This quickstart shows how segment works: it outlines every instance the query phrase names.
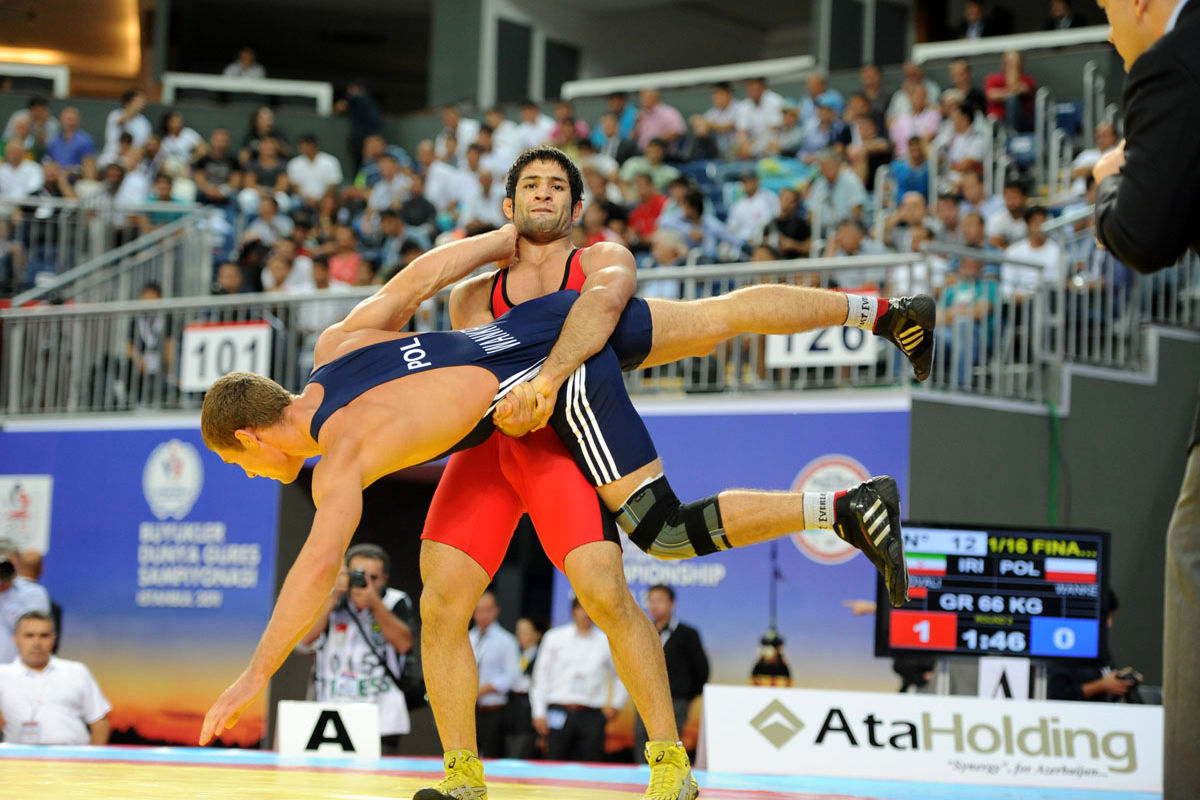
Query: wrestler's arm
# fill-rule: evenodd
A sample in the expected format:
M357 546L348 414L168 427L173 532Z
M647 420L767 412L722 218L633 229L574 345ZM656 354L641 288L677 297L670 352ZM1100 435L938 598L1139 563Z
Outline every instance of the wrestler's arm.
M559 337L541 368L540 375L552 385L552 398L564 381L585 361L605 346L628 302L636 290L636 264L632 254L625 246L603 241L583 251L581 266L586 277L578 298L568 314Z
M489 302L495 273L487 273L459 282L451 291L448 306L451 327L456 330L487 324L494 320ZM543 424L544 402L528 382L517 385L506 397L499 402L493 415L493 422L502 433L516 438Z
M202 746L224 730L235 725L241 713L266 686L268 679L280 666L312 624L326 602L341 569L342 559L361 517L362 507L361 470L355 468L354 459L331 450L314 472L313 496L317 509L311 531L294 563L288 572L269 622L248 667L222 694L206 714L199 741Z
M558 338L537 376L529 383L545 404L533 429L543 427L552 414L558 390L570 375L585 361L604 347L616 326L623 310L636 289L636 266L633 256L627 248L613 243L601 242L584 251L581 266L586 276L580 295L571 308Z
M420 256L393 277L378 291L358 304L347 317L329 329L344 333L363 329L398 331L415 313L420 304L444 288L467 276L484 264L506 260L514 254L517 240L516 229L510 223L497 230L440 246Z

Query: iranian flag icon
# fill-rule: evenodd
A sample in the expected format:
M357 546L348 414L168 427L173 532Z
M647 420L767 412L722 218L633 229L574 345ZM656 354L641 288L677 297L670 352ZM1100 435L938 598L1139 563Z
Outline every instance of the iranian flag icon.
M1045 579L1052 583L1095 583L1097 578L1097 562L1093 559L1046 558L1044 563Z
M946 572L946 558L944 554L906 554L906 560L910 575L937 576L944 576Z

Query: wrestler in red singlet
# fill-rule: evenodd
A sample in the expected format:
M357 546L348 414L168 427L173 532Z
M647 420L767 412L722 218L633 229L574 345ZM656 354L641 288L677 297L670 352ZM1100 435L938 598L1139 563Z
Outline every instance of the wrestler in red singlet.
M522 514L528 512L547 556L561 571L566 554L580 545L601 540L617 541L615 524L594 489L550 426L515 439L498 432L477 447L451 455L430 506L422 537L458 548L472 557L492 578L496 574ZM503 267L494 278L491 295L491 313L495 319L514 307L506 292L508 269ZM568 256L560 289L580 290L586 278L580 265L581 250L573 250Z

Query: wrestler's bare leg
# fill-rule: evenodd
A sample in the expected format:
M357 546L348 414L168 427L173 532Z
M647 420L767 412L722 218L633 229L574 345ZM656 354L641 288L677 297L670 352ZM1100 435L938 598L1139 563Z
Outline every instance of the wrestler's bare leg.
M722 296L689 301L647 299L653 324L652 348L640 367L657 366L693 356L706 356L718 344L742 333L773 334L790 334L818 328L843 325L847 317L847 297L841 292L780 284L761 284L743 288Z
M679 734L675 722L666 667L660 638L651 621L635 601L625 580L620 546L613 542L601 541L582 545L569 552L564 560L564 571L583 607L596 625L606 633L615 668L645 723L649 740L678 742Z
M478 754L475 725L475 708L479 683L477 665L468 634L469 625L478 601L490 582L486 571L463 551L449 545L425 539L421 544L420 567L423 584L421 600L421 629L422 664L428 696L444 751L463 749Z
M806 529L803 510L803 493L788 491L765 491L733 489L721 492L718 497L726 537L732 546L739 547L770 540L791 532ZM643 483L664 473L660 458L655 460L618 480L596 489L601 499L610 510L616 512Z

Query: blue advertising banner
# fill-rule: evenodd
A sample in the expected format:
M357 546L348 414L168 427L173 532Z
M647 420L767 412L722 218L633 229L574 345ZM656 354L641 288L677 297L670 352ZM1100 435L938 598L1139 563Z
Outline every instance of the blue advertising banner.
M272 603L279 492L275 482L248 480L204 447L197 429L25 429L0 431L0 478L17 475L49 476L53 485L44 546L45 572L41 580L63 611L60 655L87 664L112 704L113 742L195 743L206 708L245 666L268 618ZM226 744L255 745L263 737L266 705L260 701L225 738Z
M760 639L768 628L773 548L776 552L777 627L795 687L894 691L898 684L887 661L873 657L874 615L853 614L851 601L875 599L875 569L866 558L828 531L807 531L780 538L776 545L760 544L687 561L658 561L624 540L624 571L633 593L644 606L647 588L661 582L676 589L678 618L699 630L711 664L711 683L747 684L760 653ZM674 490L684 502L696 500L730 488L840 491L872 475L891 474L906 492L910 425L909 400L904 394L879 393L868 396L838 394L833 403L801 398L763 401L696 398L669 404L639 403ZM553 620L557 625L569 620L571 590L565 578L555 574Z

